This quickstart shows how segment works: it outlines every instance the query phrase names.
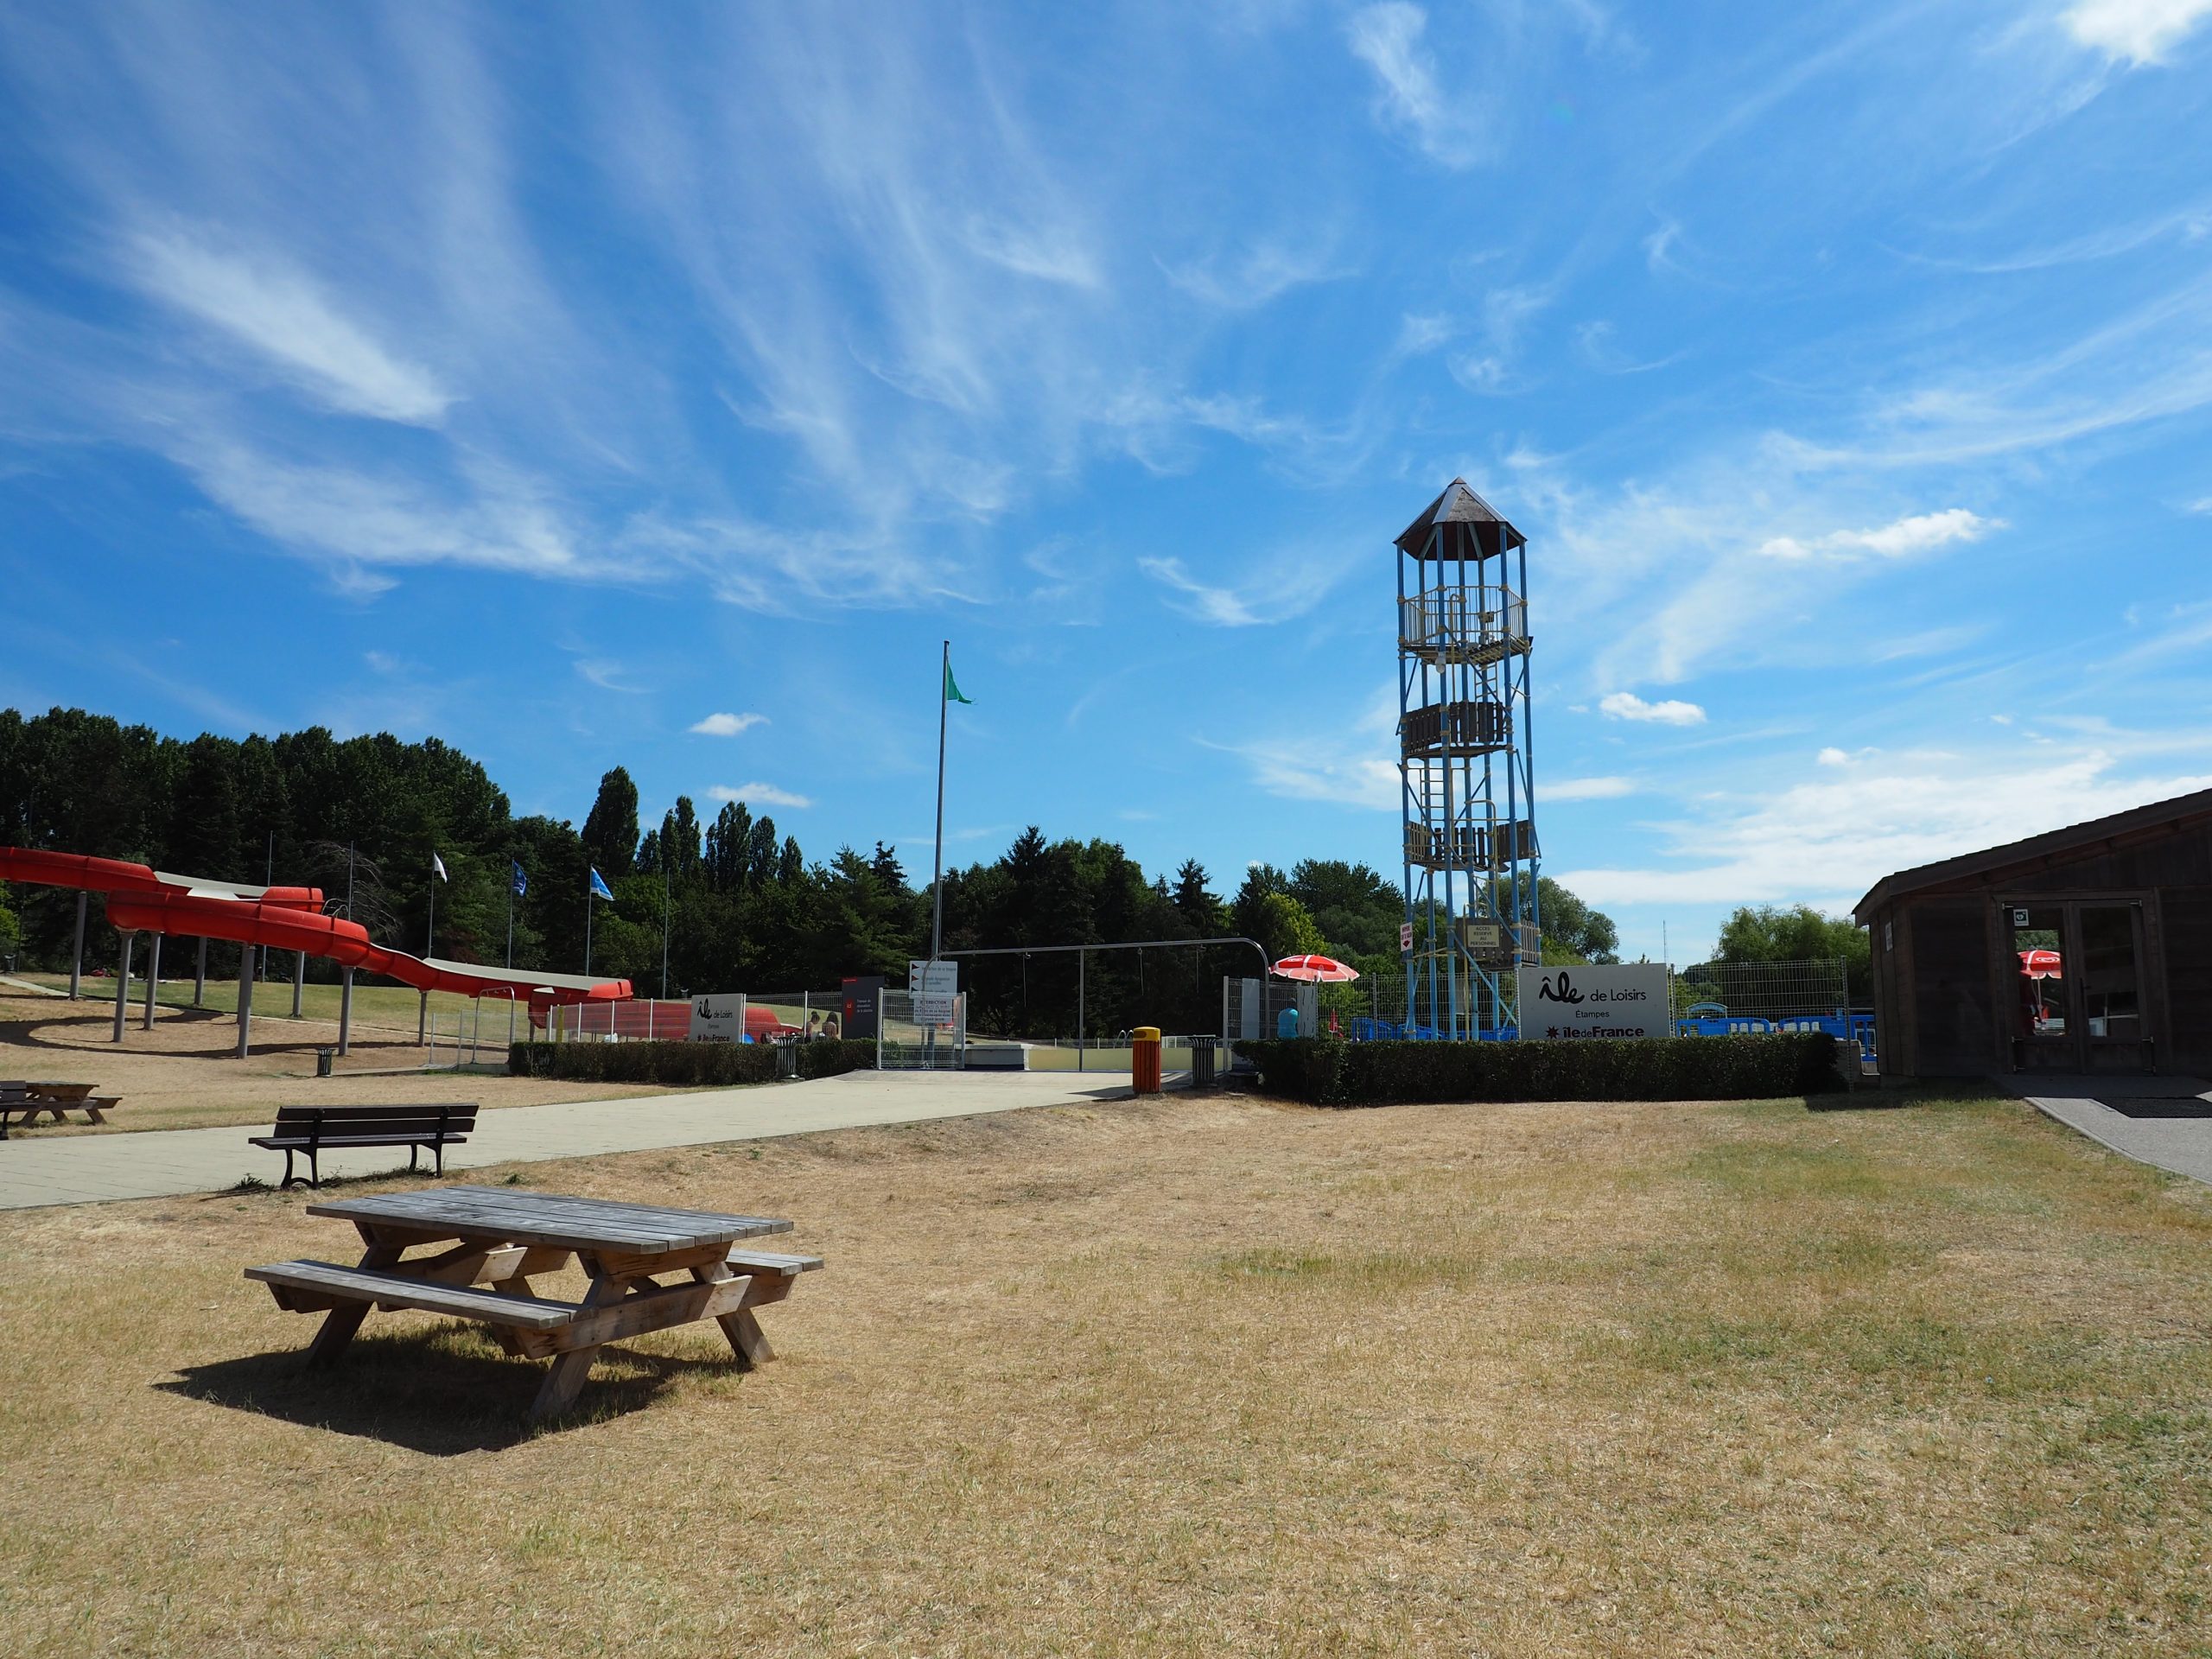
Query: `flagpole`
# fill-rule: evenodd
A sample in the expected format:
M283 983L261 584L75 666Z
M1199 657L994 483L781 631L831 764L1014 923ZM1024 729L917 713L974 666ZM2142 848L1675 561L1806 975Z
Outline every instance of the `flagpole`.
M931 962L937 962L941 957L942 929L942 845L948 699L950 682L949 639L944 642L940 678L940 738L936 810L936 830L933 853Z
M514 867L511 860L511 868L507 908L505 967L511 971L512 965L512 944L514 885Z
M586 954L584 961L584 974L588 978L590 973L591 947L592 903L593 895L588 878L587 903L587 925Z

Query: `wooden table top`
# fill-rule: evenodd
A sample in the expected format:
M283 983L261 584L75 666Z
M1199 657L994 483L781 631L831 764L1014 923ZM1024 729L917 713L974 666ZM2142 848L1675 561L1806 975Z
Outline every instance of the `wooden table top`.
M454 1236L581 1250L614 1249L634 1255L653 1255L790 1231L790 1220L723 1214L586 1198L518 1188L461 1185L311 1204L306 1213L359 1222L445 1230Z
M91 1084L48 1080L29 1080L24 1086L33 1093L57 1098L80 1099L89 1097L96 1085Z

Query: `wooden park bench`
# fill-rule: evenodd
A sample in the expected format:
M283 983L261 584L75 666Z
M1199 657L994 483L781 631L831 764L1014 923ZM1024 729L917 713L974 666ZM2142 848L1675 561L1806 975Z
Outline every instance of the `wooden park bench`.
M270 1134L249 1138L251 1145L285 1152L286 1171L282 1187L295 1185L294 1157L304 1154L311 1171L304 1184L319 1189L319 1154L322 1149L404 1146L410 1149L410 1171L417 1170L420 1150L433 1152L437 1173L442 1175L442 1151L446 1146L463 1143L473 1131L479 1109L478 1103L447 1103L410 1105L302 1105L281 1107Z

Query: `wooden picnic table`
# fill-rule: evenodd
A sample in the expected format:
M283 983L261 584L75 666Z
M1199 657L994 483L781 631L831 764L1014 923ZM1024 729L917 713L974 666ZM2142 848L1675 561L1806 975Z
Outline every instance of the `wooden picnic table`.
M308 1353L310 1366L329 1365L344 1351L372 1306L416 1308L485 1322L512 1353L554 1360L530 1413L533 1420L560 1414L574 1403L599 1347L610 1341L709 1318L718 1320L742 1369L770 1353L747 1301L753 1280L734 1271L728 1258L736 1242L791 1230L789 1220L680 1210L510 1188L461 1185L312 1204L308 1214L351 1221L365 1247L355 1268L304 1260L246 1269L246 1278L268 1284L280 1306L298 1312L329 1311ZM537 1297L529 1281L567 1266L573 1257L590 1277L582 1299L574 1303Z
M49 1080L28 1080L23 1086L35 1108L24 1120L26 1126L35 1122L41 1111L50 1113L54 1123L66 1122L66 1109L73 1107L85 1110L88 1122L96 1124L105 1123L104 1109L118 1104L120 1097L94 1097L95 1084L91 1083Z

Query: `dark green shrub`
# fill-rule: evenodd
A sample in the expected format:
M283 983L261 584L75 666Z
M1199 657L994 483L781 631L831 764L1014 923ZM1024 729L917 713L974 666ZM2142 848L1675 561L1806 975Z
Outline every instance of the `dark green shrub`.
M728 1086L772 1081L779 1076L779 1051L774 1046L684 1041L519 1043L510 1049L509 1069L511 1075L601 1083L647 1083L671 1086ZM810 1079L874 1066L874 1044L860 1040L819 1040L797 1046L799 1077Z
M800 1077L807 1079L835 1076L857 1070L874 1069L876 1060L876 1048L873 1039L817 1039L798 1045Z
M1325 1038L1243 1042L1236 1046L1257 1066L1267 1092L1325 1106L1360 1106L1395 1103L1481 1101L1736 1099L1808 1095L1840 1088L1834 1039L1820 1033L1762 1036L1578 1041L1469 1042L1387 1041L1350 1043Z

